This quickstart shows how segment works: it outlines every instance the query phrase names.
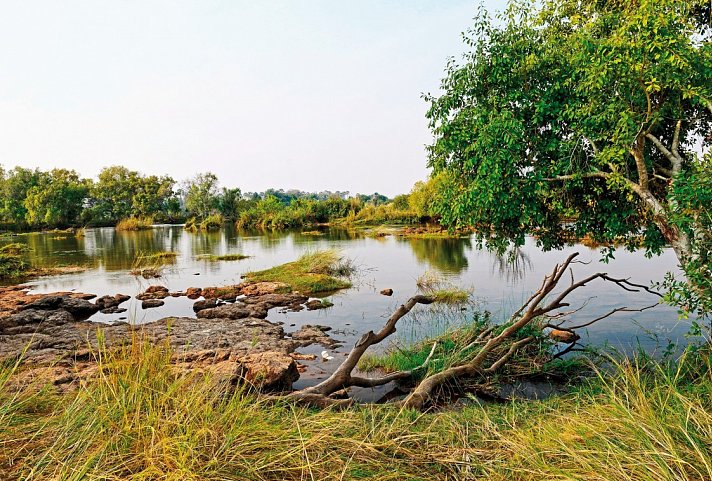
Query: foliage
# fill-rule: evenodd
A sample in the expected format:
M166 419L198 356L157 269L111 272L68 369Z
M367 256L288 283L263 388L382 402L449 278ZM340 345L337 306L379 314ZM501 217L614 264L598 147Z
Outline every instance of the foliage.
M39 226L67 226L76 219L82 211L83 205L89 191L89 183L85 180L80 179L76 172L63 169L54 169L38 176L37 184L27 190L24 204L28 224Z
M121 166L112 166L103 169L99 174L97 182L93 186L89 203L90 207L84 217L87 221L102 224L115 222L130 217L146 217L157 216L161 218L171 218L175 213L175 204L176 200L174 190L175 181L169 177L146 176Z
M436 208L448 226L474 226L481 241L502 252L512 243L522 246L526 234L535 233L539 245L546 249L561 247L570 239L590 234L596 242L622 240L634 249L642 235L644 247L654 254L669 242L686 268L697 241L700 225L676 206L675 192L699 171L698 149L709 150L712 138L704 135L712 129L712 55L709 1L650 0L589 2L570 0L548 0L540 2L513 1L498 22L481 11L466 40L469 51L461 64L449 61L440 97L427 96L430 104L428 116L436 141L429 147L431 167L448 178ZM700 210L709 192L693 198L693 210Z
M265 270L246 273L246 281L259 281L280 282L285 284L292 290L305 294L309 294L334 291L340 289L351 287L351 283L345 280L354 273L355 269L353 265L333 250L306 253L295 261L270 268Z
M208 172L199 174L192 179L186 182L185 189L185 205L187 210L195 215L201 221L210 215L217 205L218 197L218 180L215 174Z

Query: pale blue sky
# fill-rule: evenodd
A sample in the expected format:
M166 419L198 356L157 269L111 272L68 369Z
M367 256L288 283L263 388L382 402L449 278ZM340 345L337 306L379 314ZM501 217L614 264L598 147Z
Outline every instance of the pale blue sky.
M424 146L430 139L421 92L436 92L447 57L462 52L461 35L476 12L476 2L455 0L373 1L96 1L17 0L0 3L0 163L7 167L73 168L86 176L95 176L103 166L119 164L150 174L169 174L180 180L206 170L214 171L225 185L253 191L271 187L395 194L407 191L414 182L427 176ZM484 1L489 10L502 9L505 0Z

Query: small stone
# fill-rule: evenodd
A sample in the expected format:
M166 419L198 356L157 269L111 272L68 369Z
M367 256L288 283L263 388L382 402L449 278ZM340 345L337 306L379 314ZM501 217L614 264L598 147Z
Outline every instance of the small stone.
M380 291L380 294L386 296L392 296L394 291L390 288L388 288Z
M144 309L155 308L163 306L166 303L162 300L158 299L147 299L142 301L142 308Z

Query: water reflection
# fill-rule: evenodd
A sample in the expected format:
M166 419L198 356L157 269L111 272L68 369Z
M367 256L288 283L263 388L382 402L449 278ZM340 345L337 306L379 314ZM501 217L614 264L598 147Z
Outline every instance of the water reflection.
M464 271L468 268L467 252L473 250L470 238L436 238L432 239L426 238L406 238L399 240L409 245L416 258L422 263L426 263L432 268L448 274L458 274Z
M493 255L494 259L492 267L492 274L497 272L501 278L513 283L523 280L532 267L532 263L529 254L524 251L521 247L513 247L508 251L501 255Z

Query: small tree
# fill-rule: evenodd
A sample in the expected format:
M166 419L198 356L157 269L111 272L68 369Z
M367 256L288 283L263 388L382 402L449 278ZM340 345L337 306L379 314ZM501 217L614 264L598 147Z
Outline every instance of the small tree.
M185 205L188 212L200 219L206 218L216 207L218 196L218 180L215 174L209 172L198 174L187 182L185 188Z

